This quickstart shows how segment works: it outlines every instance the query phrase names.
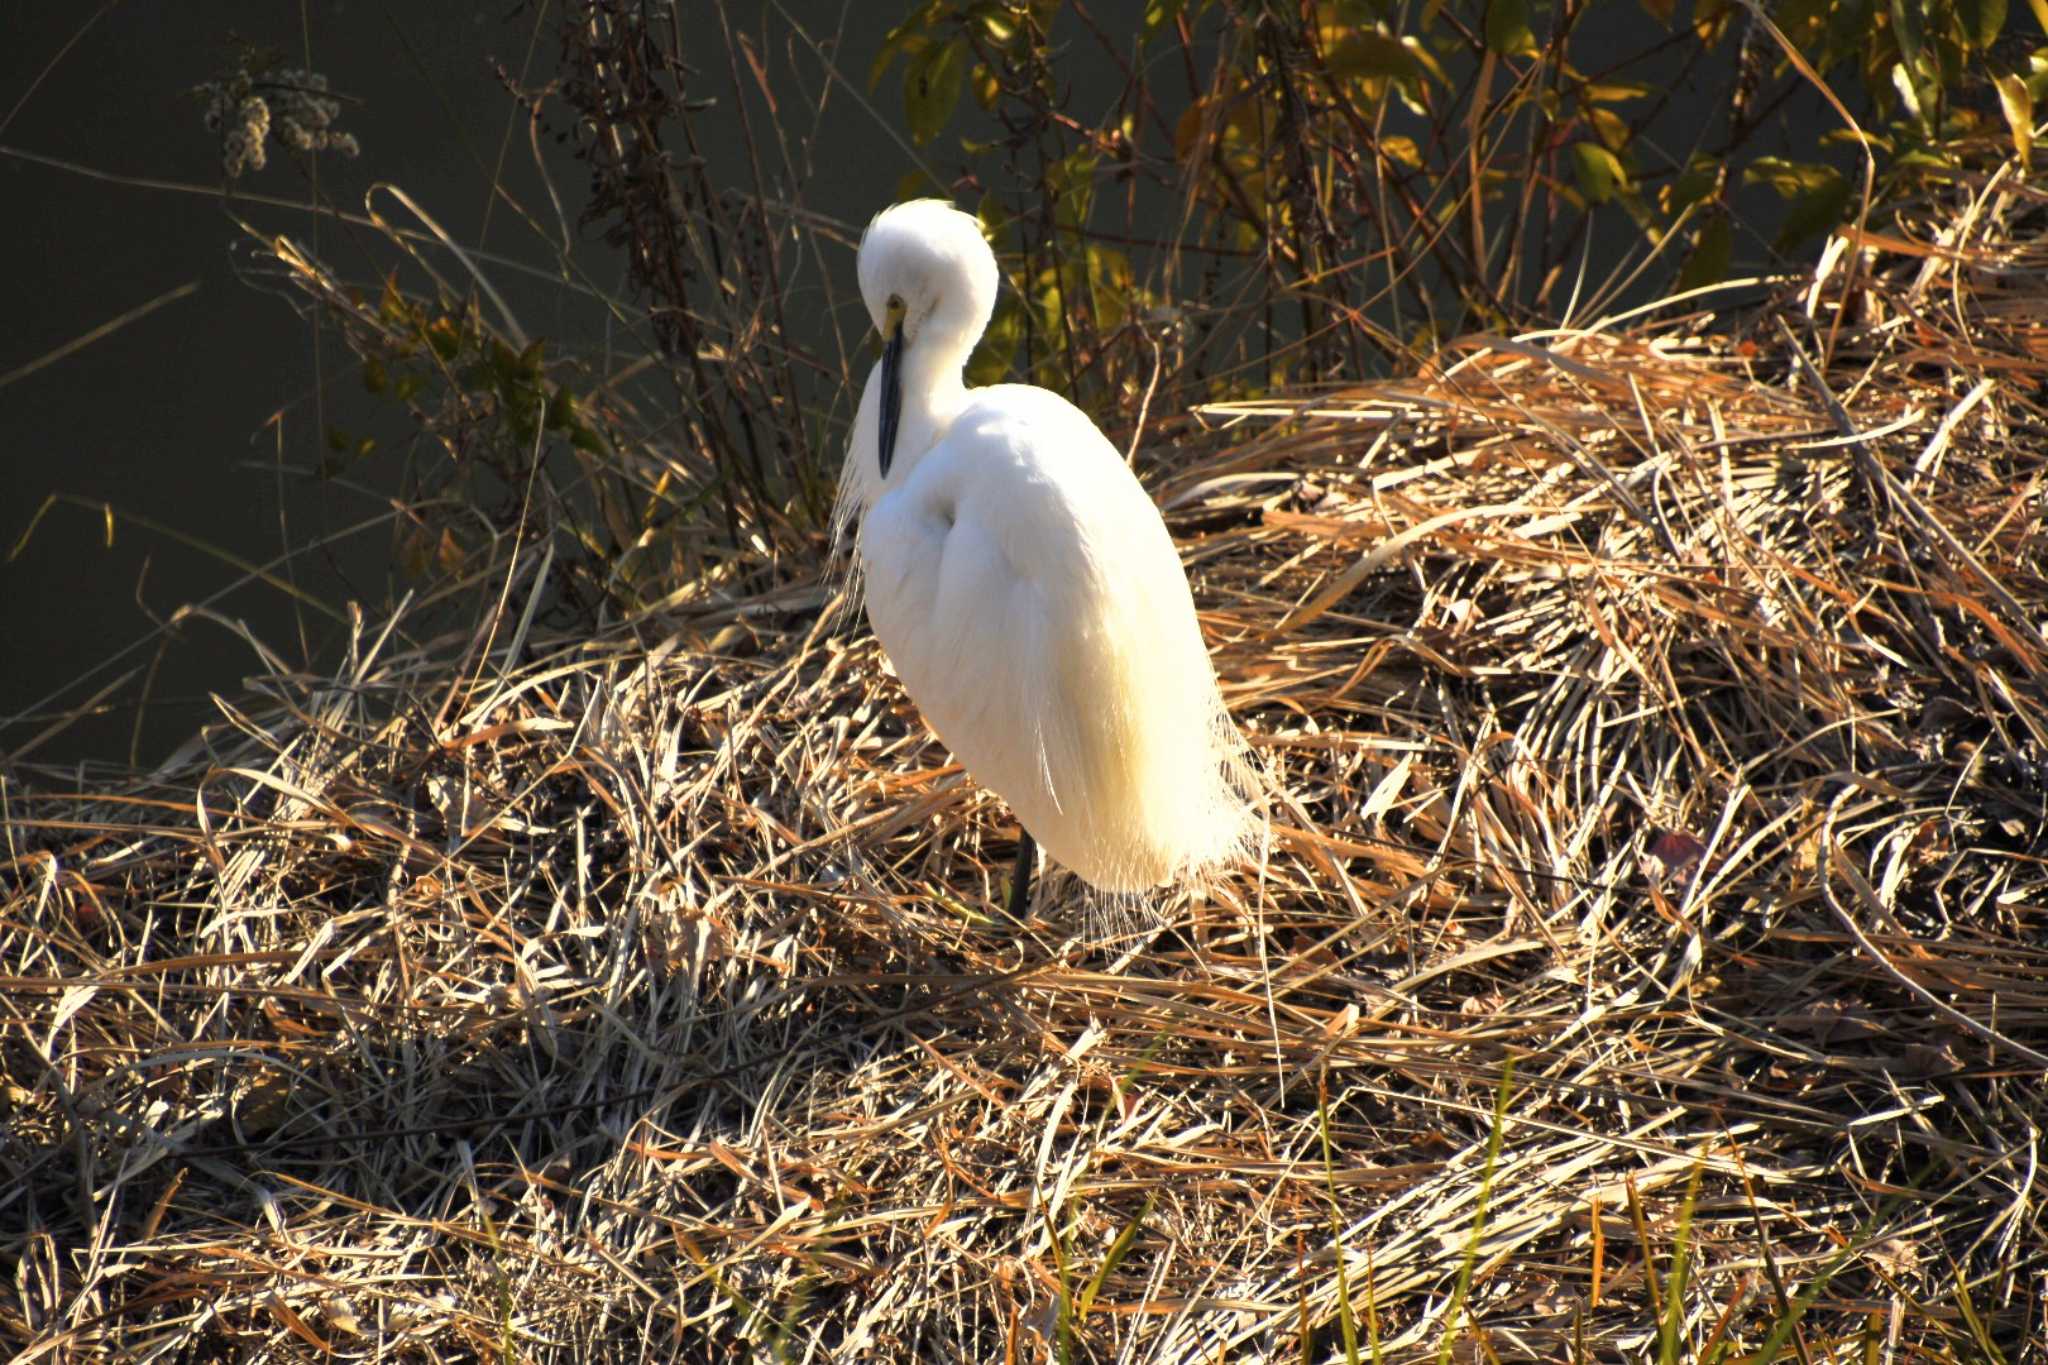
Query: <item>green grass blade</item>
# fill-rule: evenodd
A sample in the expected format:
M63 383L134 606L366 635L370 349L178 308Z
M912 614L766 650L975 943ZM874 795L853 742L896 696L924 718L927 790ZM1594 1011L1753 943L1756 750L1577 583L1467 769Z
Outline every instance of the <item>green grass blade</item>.
M1083 1322L1109 1276L1134 1243L1155 1204L1158 1193L1156 1189L1147 1195L1144 1205L1136 1217L1122 1229L1109 1248L1101 1265L1082 1292L1075 1309L1075 1317Z
M1684 1323L1684 1289L1688 1266L1690 1239L1694 1210L1705 1161L1703 1156L1693 1167L1680 1213L1671 1266L1669 1271L1659 1335L1659 1365L1677 1365L1680 1360L1680 1344Z
M1339 1326L1344 1344L1346 1365L1360 1365L1355 1315L1350 1296L1338 1197L1334 1179L1333 1147L1330 1136L1326 1083L1319 1077L1318 1094L1319 1132L1329 1204L1339 1303ZM1375 1348L1375 1361L1379 1355Z
M1468 1294L1477 1259L1492 1190L1492 1183L1505 1128L1505 1116L1512 1085L1514 1062L1511 1057L1505 1066L1497 1089L1491 1129L1489 1134L1477 1207L1472 1230L1451 1301L1444 1315L1445 1327L1437 1357L1438 1365L1449 1365L1458 1330L1458 1325Z

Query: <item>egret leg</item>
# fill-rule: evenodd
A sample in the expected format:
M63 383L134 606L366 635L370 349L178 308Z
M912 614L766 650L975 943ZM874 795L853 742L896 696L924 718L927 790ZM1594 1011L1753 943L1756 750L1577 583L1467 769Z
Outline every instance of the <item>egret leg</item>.
M1031 834L1020 826L1020 835L1007 911L1012 919L1021 920L1027 911L1036 854L1036 844Z

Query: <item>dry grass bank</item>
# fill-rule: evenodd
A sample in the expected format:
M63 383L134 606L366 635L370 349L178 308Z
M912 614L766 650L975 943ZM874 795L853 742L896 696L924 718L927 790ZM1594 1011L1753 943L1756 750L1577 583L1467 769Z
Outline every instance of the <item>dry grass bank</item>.
M547 549L509 547L462 629L367 620L331 677L276 670L163 769L84 793L24 763L4 774L0 860L0 1341L40 1358L1212 1360L2048 1360L2041 1131L2048 1126L2048 752L2043 381L2048 375L2048 202L2012 177L1972 191L1737 316L1713 293L1566 333L1467 340L1414 380L1154 424L1152 483L1182 541L1231 704L1283 781L1269 857L1150 934L1105 941L1059 882L1026 925L999 918L1012 827L925 733L864 632L822 627L816 588L673 605L593 638L558 636L520 609L555 566Z

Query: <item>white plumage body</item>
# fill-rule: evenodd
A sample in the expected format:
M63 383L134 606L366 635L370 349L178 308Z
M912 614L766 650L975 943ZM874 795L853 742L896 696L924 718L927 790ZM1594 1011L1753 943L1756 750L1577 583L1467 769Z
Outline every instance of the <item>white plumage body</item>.
M1120 456L1082 412L1051 391L1017 384L967 390L959 372L993 305L994 264L972 218L931 200L880 214L860 250L863 292L880 326L893 306L908 335L901 352L901 414L886 475L880 461L883 366L867 382L842 478L840 516L862 520L857 544L869 620L910 696L974 778L1004 798L1045 851L1095 887L1125 893L1198 877L1243 846L1250 823L1241 743L1225 714L1182 567L1159 513Z

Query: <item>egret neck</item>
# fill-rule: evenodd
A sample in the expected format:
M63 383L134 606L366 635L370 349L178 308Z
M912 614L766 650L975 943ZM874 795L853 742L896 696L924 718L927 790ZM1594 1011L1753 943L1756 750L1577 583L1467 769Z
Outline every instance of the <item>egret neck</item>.
M887 482L899 470L905 479L950 425L968 398L963 371L985 321L973 311L971 302L941 296L921 319L905 318L903 304L893 300L884 320L885 345L880 363L882 391L879 426L879 474Z

